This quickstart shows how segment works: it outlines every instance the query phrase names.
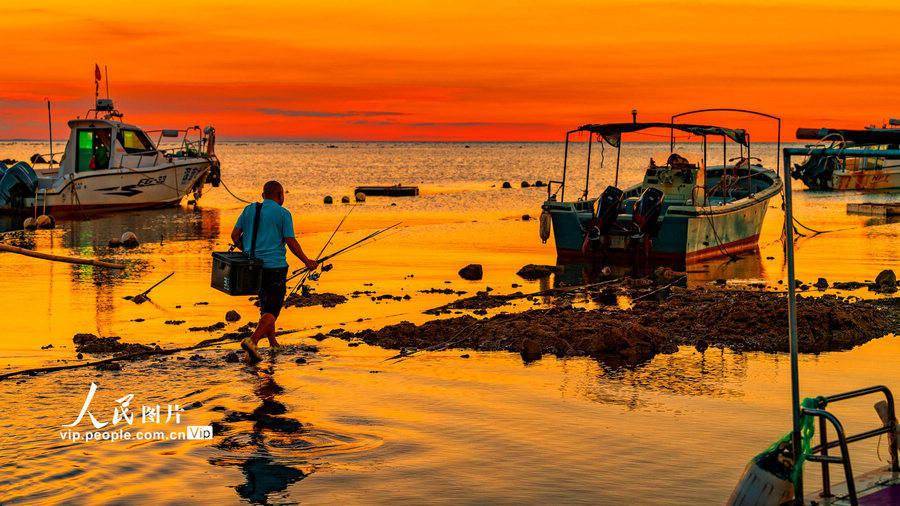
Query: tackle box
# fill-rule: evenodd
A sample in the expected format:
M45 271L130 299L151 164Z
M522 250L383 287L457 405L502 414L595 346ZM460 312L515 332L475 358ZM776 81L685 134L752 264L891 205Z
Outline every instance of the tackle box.
M233 296L246 295L256 295L259 291L262 269L262 261L247 254L239 251L231 251L227 252L212 252L212 260L211 287Z

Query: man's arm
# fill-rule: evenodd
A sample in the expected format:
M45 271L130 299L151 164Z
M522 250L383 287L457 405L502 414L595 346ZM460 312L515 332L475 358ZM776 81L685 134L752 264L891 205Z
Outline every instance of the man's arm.
M308 257L305 253L295 237L285 237L285 243L292 253L303 262L308 269L311 270L315 269L318 265L317 261Z
M231 236L232 244L236 247L241 250L243 249L242 244L242 237L243 233L242 229L237 226L235 226L231 232Z

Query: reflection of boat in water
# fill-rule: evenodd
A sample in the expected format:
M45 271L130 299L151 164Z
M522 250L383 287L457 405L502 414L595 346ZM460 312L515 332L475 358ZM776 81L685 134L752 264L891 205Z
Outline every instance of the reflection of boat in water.
M751 157L749 133L743 130L707 125L674 123L677 117L698 112L722 111L717 109L689 112L674 116L670 123L629 123L587 124L566 133L566 161L570 135L581 132L588 133L588 167L584 190L577 200L565 201L566 177L565 160L562 181L551 181L548 187L548 199L543 205L542 220L551 222L558 255L562 258L597 258L613 262L623 260L633 263L649 260L671 262L677 264L693 263L706 259L731 255L756 248L768 201L782 190L782 182L777 172L763 167L757 158ZM589 198L590 154L593 137L616 148L616 182L618 174L622 135L657 128L670 130L670 155L664 164L658 165L651 158L642 182L625 189L610 185L599 197ZM703 156L699 163L693 163L675 151L674 131L684 132L702 139ZM707 137L721 138L723 164L708 165ZM739 155L729 160L726 151L729 140L739 146ZM736 111L760 115L778 120L773 116L747 111ZM550 233L544 225L545 236Z
M817 148L822 146L812 146L807 160L795 165L791 175L796 179L800 179L811 190L881 190L900 189L900 160L881 157L876 152L891 149L896 150L900 144L900 120L892 119L889 124L882 128L868 127L862 130L798 128L796 135L798 139L831 142L830 148L843 148L849 153L863 149L876 151L873 156L857 157L848 157L843 154L823 155L817 152Z
M67 145L58 164L51 155L34 155L31 160L33 166L25 162L0 163L0 212L8 214L22 214L36 208L45 214L78 214L93 210L116 210L165 207L179 204L191 192L198 199L206 182L219 185L219 162L214 153L215 131L211 126L202 131L198 126L182 130L162 130L156 143L139 127L121 122L122 114L115 109L110 99L98 99L95 106L84 118L69 121L70 134ZM164 138L181 138L176 148L169 150L160 149L159 143ZM47 166L36 172L35 167L43 164ZM195 141L188 137L195 134L200 136Z

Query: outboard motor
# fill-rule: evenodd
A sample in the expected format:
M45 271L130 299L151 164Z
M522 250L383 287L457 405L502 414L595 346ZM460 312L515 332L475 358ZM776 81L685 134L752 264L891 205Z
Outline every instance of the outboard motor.
M651 187L645 190L640 196L634 207L632 219L638 229L639 234L647 236L651 236L655 235L659 228L658 219L661 213L664 194L660 189Z
M613 186L608 186L600 196L597 202L597 209L594 218L589 222L583 246L583 253L588 253L589 242L597 246L601 238L608 235L612 227L616 222L621 203L624 197L624 192L620 189Z
M38 179L37 175L31 166L23 162L18 162L12 166L0 171L0 208L7 209L19 209L24 207L24 198L33 196L38 185Z
M794 179L799 179L803 181L809 189L816 190L827 190L831 189L833 172L840 168L840 162L837 157L829 156L811 155L804 163L795 165L791 175Z

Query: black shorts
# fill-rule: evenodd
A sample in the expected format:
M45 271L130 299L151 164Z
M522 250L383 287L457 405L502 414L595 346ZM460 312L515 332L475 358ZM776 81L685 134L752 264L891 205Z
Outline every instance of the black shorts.
M262 269L261 281L259 292L259 305L261 314L271 314L277 318L283 306L284 300L286 293L286 279L288 268L267 269Z

